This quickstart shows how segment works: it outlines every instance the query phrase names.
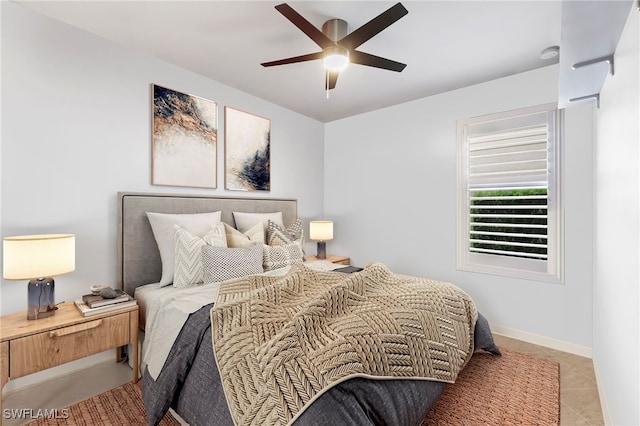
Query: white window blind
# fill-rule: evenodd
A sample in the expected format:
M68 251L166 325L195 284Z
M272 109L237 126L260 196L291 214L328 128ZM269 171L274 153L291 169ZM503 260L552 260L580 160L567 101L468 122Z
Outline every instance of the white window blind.
M561 244L559 227L561 222L558 180L559 158L556 141L558 134L557 112L554 106L546 105L532 108L470 119L459 122L458 179L459 202L458 223L458 269L551 281L561 281Z
M548 165L547 144L548 133L546 125L510 131L493 133L480 136L472 136L468 137L470 215L469 250L473 252L538 259L547 259L547 203Z

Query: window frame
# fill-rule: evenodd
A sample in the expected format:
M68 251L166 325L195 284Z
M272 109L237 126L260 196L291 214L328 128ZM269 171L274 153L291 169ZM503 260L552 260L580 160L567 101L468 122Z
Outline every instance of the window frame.
M556 283L564 283L564 218L562 189L564 122L564 111L557 108L557 104L551 103L461 120L457 122L457 270L547 282ZM470 217L469 157L469 138L482 133L479 129L495 129L502 131L521 128L524 123L539 121L545 116L548 129L547 149L548 153L547 166L547 226L547 260L537 260L473 252L469 251ZM512 186L517 186L517 182L513 181ZM500 186L505 189L511 186Z

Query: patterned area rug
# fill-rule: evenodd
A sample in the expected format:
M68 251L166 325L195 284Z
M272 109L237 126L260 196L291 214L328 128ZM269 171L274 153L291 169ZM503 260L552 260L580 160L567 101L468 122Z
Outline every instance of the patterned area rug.
M502 348L502 357L477 352L459 376L455 384L449 385L420 426L444 426L509 425L545 426L558 425L560 420L559 363ZM134 384L129 383L71 406L68 410L68 419L37 420L29 425L88 425L147 425L141 395L141 382ZM171 415L167 414L159 425L165 426L180 425Z
M135 384L129 383L80 402L69 407L67 412L60 411L57 419L41 419L27 424L35 426L100 426L123 426L127 425L136 426L147 426L146 415L142 399L141 380ZM180 426L179 422L168 412L159 424L161 426Z
M421 426L505 425L549 426L560 424L560 392L559 363L501 348L502 356L498 357L487 353L476 353L458 377L456 383L448 386L428 414Z

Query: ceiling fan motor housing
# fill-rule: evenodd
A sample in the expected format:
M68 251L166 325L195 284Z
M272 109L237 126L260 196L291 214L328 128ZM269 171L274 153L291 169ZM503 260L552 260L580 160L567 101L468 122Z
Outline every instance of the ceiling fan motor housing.
M341 19L332 19L325 22L322 27L322 32L330 39L335 42L337 42L348 34L348 23Z

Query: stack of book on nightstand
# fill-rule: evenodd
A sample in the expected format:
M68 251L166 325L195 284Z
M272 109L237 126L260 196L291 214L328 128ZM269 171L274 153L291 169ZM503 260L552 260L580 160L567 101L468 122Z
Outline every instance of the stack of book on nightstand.
M98 295L91 294L83 295L81 299L77 299L74 303L83 316L89 316L116 310L136 305L137 301L121 290L115 290L119 293L116 297L108 298Z

